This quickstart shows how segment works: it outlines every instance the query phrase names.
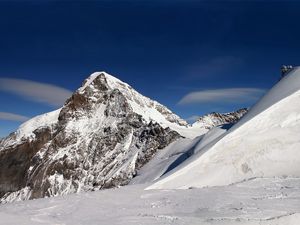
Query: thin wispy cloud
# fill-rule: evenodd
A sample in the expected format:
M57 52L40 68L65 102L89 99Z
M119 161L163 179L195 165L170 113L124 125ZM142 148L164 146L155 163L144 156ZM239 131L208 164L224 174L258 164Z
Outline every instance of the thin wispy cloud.
M32 101L43 103L53 106L62 106L66 99L72 95L71 91L57 86L45 83L36 82L28 80L18 79L4 78L0 78L0 91L4 91L15 94L28 99Z
M194 78L197 77L208 77L225 75L226 74L231 73L237 69L239 69L244 63L244 61L240 58L233 56L220 56L211 59L208 61L197 63L196 64L189 67L186 72L189 76Z
M23 122L29 119L30 118L22 115L12 113L4 112L0 112L0 120L4 120L13 121Z
M203 103L247 103L258 99L265 91L266 90L255 88L228 88L226 89L220 89L206 90L194 92L189 93L182 98L178 103L180 105L194 104Z

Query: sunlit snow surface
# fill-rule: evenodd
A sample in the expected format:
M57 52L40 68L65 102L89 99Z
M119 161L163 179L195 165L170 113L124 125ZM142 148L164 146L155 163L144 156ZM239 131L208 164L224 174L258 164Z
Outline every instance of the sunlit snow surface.
M176 188L202 187L209 186L227 185L247 179L257 177L291 176L300 177L300 107L300 69L298 68L291 72L276 85L234 126L227 133L224 137L205 149L202 155L194 155L188 164L179 168L171 174L150 187L151 188L171 189Z
M256 225L299 225L300 217L300 179L292 178L278 179L280 178L265 178L263 179L256 179L224 187L214 187L198 189L178 190L154 190L144 191L145 185L131 185L117 189L106 190L87 193L73 194L68 196L19 202L0 206L0 225L34 225L38 224L65 225L125 225L129 225L133 224L140 225L166 224L209 225L231 225L235 224Z

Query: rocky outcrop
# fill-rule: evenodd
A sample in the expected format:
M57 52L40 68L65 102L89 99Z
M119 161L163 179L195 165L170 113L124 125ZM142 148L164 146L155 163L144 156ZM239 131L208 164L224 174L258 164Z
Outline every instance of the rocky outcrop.
M146 163L161 149L180 137L177 132L152 119L151 116L146 117L137 112L137 106L139 111L152 104L158 113L169 123L176 123L176 126L186 126L185 122L163 106L153 101L148 101L145 96L140 97L134 90L134 96L130 96L130 92L125 92L125 87L128 91L131 87L104 73L100 73L84 81L84 85L75 92L66 102L62 109L58 111L54 121L49 122L46 115L39 119L46 122L41 126L29 122L23 126L27 134L22 134L21 129L0 142L0 192L1 202L38 198L61 195L83 191L114 187L127 184L135 175L137 171ZM138 102L147 106L137 105Z
M206 129L210 129L217 126L228 124L233 124L240 120L248 111L248 109L247 108L243 108L236 111L227 113L219 113L215 112L207 114L198 118L196 122L192 125L195 126L197 126L202 127Z

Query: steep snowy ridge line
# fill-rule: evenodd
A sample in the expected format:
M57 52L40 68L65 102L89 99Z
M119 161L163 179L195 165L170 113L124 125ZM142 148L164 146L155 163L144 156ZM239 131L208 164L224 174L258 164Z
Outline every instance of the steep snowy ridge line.
M205 225L298 225L300 217L299 192L300 179L293 179L289 178L283 179L273 178L271 179L256 179L229 186L198 189L195 188L187 190L159 190L143 191L144 185L131 185L115 189L76 194L63 197L59 197L2 205L0 212L0 225L13 225L17 224L28 225L57 224L93 225L104 224L118 225L126 223L132 225L160 225L164 224L181 225L194 225L198 224Z
M234 127L220 140L215 142L203 155L195 156L191 162L184 167L149 187L150 188L181 188L226 185L254 177L285 176L294 176L299 177L300 166L299 139L297 135L300 131L300 105L299 101L300 95L300 69L298 68L292 71L269 91Z
M300 67L298 66L296 67L295 67L285 76L266 93L253 107L251 107L249 111L231 130L236 129L240 126L249 121L255 116L272 106L274 104L298 91L299 91L300 87L299 82L300 84L300 78L298 74L299 74Z

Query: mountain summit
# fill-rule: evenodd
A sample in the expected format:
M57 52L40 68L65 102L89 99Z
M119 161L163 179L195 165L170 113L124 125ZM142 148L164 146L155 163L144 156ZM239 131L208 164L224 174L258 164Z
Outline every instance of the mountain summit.
M127 84L103 72L92 74L76 92L67 100L62 108L53 112L36 117L23 124L17 131L1 141L0 146L0 195L7 201L17 198L28 199L72 193L82 190L91 190L112 187L126 184L135 174L138 169L151 159L156 152L182 136L176 131L176 128L187 127L187 123L162 105L139 94Z
M192 138L205 134L213 124L203 124L199 126L192 126L159 103L140 94L129 85L104 72L96 72L89 76L82 85L65 103L63 107L55 111L38 116L22 124L18 130L0 141L0 196L1 202L39 198L47 196L54 196L83 191L114 187L127 184L136 174L138 170L150 160L159 150L164 148L177 139L185 137ZM218 125L222 124L219 120Z

